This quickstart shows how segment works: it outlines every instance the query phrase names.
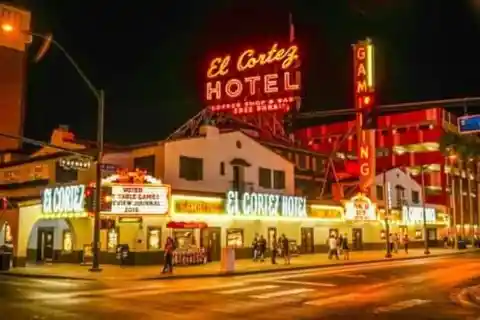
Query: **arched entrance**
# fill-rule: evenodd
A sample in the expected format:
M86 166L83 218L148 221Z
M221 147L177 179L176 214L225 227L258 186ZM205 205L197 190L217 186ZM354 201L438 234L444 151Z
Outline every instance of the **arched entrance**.
M61 261L61 256L64 254L69 254L73 251L75 239L73 227L68 219L40 219L35 222L31 229L27 245L27 261L30 262L40 263L57 261Z

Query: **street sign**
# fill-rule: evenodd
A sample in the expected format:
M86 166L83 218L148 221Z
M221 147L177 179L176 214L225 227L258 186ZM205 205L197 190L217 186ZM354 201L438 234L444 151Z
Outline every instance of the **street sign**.
M476 115L464 116L458 118L458 126L460 134L466 134L480 132L480 114Z

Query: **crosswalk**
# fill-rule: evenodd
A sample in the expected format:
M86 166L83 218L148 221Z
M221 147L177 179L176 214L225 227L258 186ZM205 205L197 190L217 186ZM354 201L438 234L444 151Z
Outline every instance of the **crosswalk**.
M77 303L98 299L114 299L119 301L136 299L154 301L161 298L164 294L180 293L179 297L190 294L204 294L208 296L217 295L220 299L212 299L213 303L210 310L232 313L240 310L264 308L268 305L272 306L289 304L322 310L340 307L376 303L383 301L391 301L392 299L381 299L389 296L382 296L383 289L381 284L370 285L371 289L368 293L348 292L338 284L325 282L303 281L288 279L277 279L264 282L253 281L234 281L212 285L206 284L179 286L166 282L138 283L127 286L96 288L87 287L87 284L60 280L45 280L15 281L0 279L0 285L7 283L16 287L23 287L26 292L32 291L27 298L34 300L39 300L43 303L54 304L61 300L65 303ZM396 301L388 304L372 307L370 312L376 314L393 313L429 304L431 301L418 298L402 301ZM351 278L363 279L362 274ZM47 287L56 289L54 290L39 290ZM37 287L38 290L30 290Z

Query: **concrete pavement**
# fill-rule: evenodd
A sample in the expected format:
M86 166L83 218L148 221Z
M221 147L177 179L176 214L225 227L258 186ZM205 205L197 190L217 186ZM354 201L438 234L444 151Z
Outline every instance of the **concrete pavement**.
M261 273L269 273L290 270L304 270L330 267L340 265L351 265L387 261L384 251L362 251L351 253L351 259L347 261L341 260L328 260L326 254L303 255L292 258L291 265L284 265L282 259L278 259L278 264L272 265L268 259L264 263L247 260L237 260L235 264L235 272L226 274L222 271L220 262L216 262L207 264L175 268L174 275L161 275L161 266L129 266L123 267L111 265L102 265L103 271L99 273L92 273L88 271L89 266L84 266L69 264L35 265L31 265L25 268L14 268L5 275L21 277L53 278L64 279L102 280L107 281L116 280L120 281L187 278L196 278L254 274ZM455 250L440 248L432 248L429 256L424 255L423 249L411 249L407 255L401 250L398 254L393 254L392 260L416 259L444 255L464 254L478 249Z
M456 256L439 256L428 259L407 260L344 266L316 270L280 271L274 274L264 274L223 278L175 279L171 281L139 282L126 283L114 281L109 283L93 281L16 278L0 276L0 300L2 304L2 316L6 319L115 319L119 320L148 319L253 319L391 319L478 319L480 311L452 303L451 292L480 283L479 255L472 253Z

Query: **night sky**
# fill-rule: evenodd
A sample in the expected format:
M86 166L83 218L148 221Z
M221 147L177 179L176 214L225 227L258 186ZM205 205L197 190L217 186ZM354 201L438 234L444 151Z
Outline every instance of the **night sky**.
M17 2L33 11L33 31L41 33L50 31L75 59L94 84L106 92L106 141L124 144L162 139L202 109L202 67L213 52L224 52L231 48L243 48L252 43L269 44L278 39L288 40L288 14L292 11L298 40L302 52L302 71L304 87L302 111L352 108L352 56L351 43L369 36L377 43L378 99L381 103L403 102L480 95L480 10L474 10L476 0L384 0L272 1L258 0L144 1L143 8L140 1L72 0L25 0ZM48 139L51 130L59 124L67 124L82 138L94 139L96 122L96 100L59 50L53 48L40 63L28 65L28 89L26 135L33 138ZM32 57L38 44L34 43L29 50Z

